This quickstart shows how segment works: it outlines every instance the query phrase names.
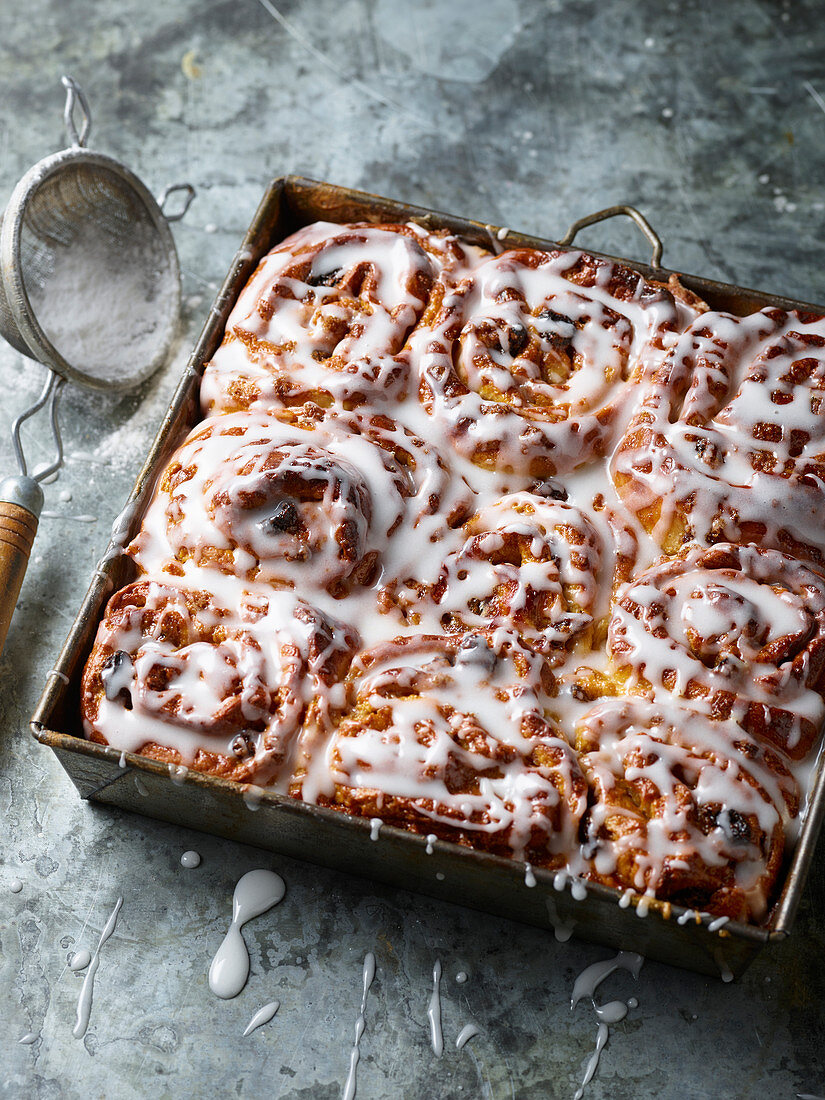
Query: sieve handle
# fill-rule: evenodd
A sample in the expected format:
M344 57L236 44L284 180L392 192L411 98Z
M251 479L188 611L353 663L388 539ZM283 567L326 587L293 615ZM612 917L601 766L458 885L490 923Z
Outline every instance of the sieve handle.
M88 102L81 88L71 76L62 75L61 82L66 91L66 97L64 109L64 124L70 141L74 148L84 148L87 142L91 127L91 113ZM79 134L74 118L76 106L80 110L81 128Z
M7 479L0 484L0 654L3 648L28 564L31 549L38 526L38 518L43 501L43 494L39 485L31 478L21 476Z

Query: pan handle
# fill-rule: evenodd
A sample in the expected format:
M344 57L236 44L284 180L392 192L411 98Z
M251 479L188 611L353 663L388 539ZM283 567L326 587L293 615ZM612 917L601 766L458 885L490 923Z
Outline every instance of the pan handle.
M633 220L652 246L652 254L650 266L655 269L660 268L663 251L663 242L647 220L637 208L627 205L615 205L579 219L572 224L563 237L559 239L558 243L563 246L571 245L580 231L589 226L617 216L627 216Z

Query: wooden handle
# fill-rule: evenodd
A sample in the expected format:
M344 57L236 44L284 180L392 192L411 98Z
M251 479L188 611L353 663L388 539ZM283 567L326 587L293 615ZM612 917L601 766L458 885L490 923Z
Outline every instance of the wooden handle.
M20 505L0 500L0 654L3 649L11 620L28 563L31 549L38 526L37 517Z

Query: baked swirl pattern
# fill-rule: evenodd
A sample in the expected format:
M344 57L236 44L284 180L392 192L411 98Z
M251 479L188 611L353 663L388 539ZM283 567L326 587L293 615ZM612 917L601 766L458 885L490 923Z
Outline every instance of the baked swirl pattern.
M702 314L683 334L656 375L652 387L630 423L611 465L617 490L645 527L669 554L691 540L751 542L771 546L825 566L821 536L825 522L825 320L817 316L767 309L743 319L719 312Z
M711 312L676 280L656 284L620 264L576 252L515 250L495 256L420 226L319 224L302 229L263 258L232 311L223 343L206 369L200 398L205 416L167 462L129 553L138 579L111 599L85 672L81 702L87 737L164 761L263 785L311 803L574 875L636 894L736 919L762 921L775 898L786 848L794 840L825 713L825 549L823 527L825 320L769 309L746 319Z
M623 406L630 400L635 386L656 368L689 311L662 286L646 283L641 276L620 265L582 254L519 250L485 260L461 281L442 278L434 289L431 304L414 338L423 403L459 453L482 467L541 476L568 472L595 456L605 454Z
M293 407L307 402L349 409L396 399L408 390L409 362L399 354L428 303L432 286L441 270L460 269L469 254L457 239L446 234L431 234L414 225L351 226L317 223L298 232L262 260L229 317L224 342L205 372L201 390L204 412L213 413L252 407Z
M468 845L482 835L485 849L557 868L564 865L586 805L586 786L573 751L542 716L541 693L551 685L550 674L541 657L523 647L515 635L500 632L405 638L362 653L353 665L349 683L349 708L337 726L329 752L332 790L315 792L314 801Z
M291 757L309 705L316 697L330 701L358 644L357 633L285 591L260 598L247 593L237 610L230 610L206 592L145 580L123 588L110 599L82 685L82 704L88 737L164 761L246 781L272 779L283 772Z
M686 699L715 717L734 717L745 729L797 759L806 756L818 735L825 715L821 694L825 677L825 582L798 561L772 550L721 544L707 550L696 549L652 567L630 584L616 606L609 630L608 651L625 691Z
M732 721L717 721L671 704L658 705L639 699L609 699L589 712L579 726L576 743L592 795L584 826L585 846L591 862L589 878L736 919L763 916L782 857L788 822L798 812L799 790L780 757L759 745Z

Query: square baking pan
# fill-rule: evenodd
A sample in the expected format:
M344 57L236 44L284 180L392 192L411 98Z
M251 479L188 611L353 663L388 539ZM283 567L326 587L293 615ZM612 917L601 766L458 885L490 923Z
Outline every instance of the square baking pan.
M382 825L377 844L369 821L296 801L263 789L168 765L84 740L80 717L80 681L107 598L135 576L134 564L120 552L136 531L159 474L175 448L199 417L199 377L222 339L228 315L260 258L284 237L311 221L418 222L432 229L446 228L469 242L494 250L523 246L545 249L569 246L581 228L621 213L634 218L654 248L650 265L611 256L652 278L665 279L672 273L660 267L661 243L641 215L630 207L614 207L578 221L558 243L291 175L271 182L210 311L209 316L127 504L113 526L111 543L98 566L59 658L50 673L30 726L36 739L53 750L83 798L218 835L548 929L563 941L572 935L727 979L739 975L762 948L789 935L825 810L825 754L821 753L812 774L806 817L795 848L786 861L781 891L767 921L760 926L731 922L710 931L711 916L697 916L675 905L653 902L646 915L613 888L571 880L564 875L536 869L528 887L522 863L440 840L429 846L423 836ZM824 308L680 273L681 282L714 308L745 315L768 305L819 312Z

